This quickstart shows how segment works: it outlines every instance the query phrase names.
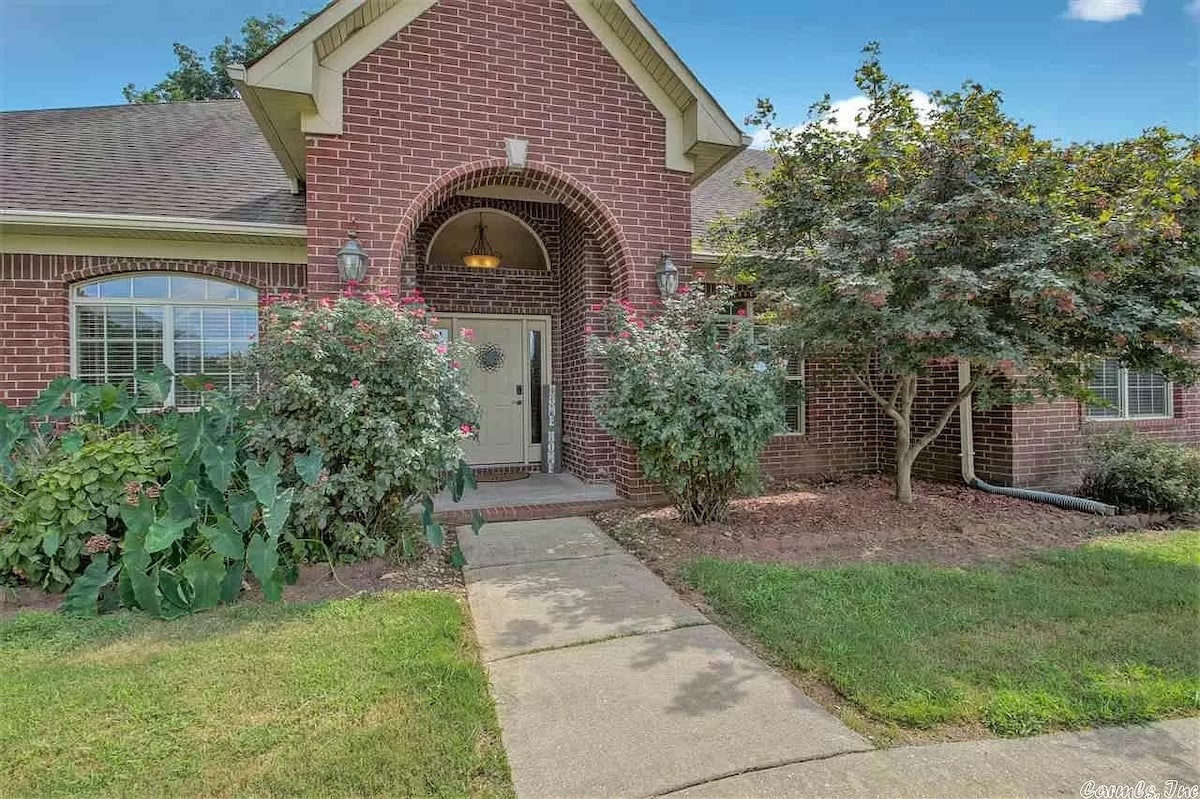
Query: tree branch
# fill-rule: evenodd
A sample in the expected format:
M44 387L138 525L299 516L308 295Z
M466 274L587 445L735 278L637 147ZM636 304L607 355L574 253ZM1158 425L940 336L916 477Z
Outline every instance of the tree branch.
M958 392L955 400L943 409L936 422L934 427L914 444L912 449L914 458L938 437L943 430L954 413L981 382L980 378L974 378Z
M852 369L849 370L852 377L884 410L887 415L900 424L904 424L905 420L895 408L893 403L886 401L870 383L860 375L858 371Z

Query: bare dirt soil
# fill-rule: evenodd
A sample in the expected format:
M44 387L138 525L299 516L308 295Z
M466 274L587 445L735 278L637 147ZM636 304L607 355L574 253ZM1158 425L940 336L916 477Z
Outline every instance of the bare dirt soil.
M890 477L870 474L840 482L789 486L777 493L735 501L726 523L693 527L680 523L673 508L608 510L594 515L597 523L659 573L673 579L681 566L702 555L728 559L818 565L861 562L914 562L957 565L1009 558L1042 549L1075 547L1096 536L1115 531L1160 526L1167 521L1162 517L1132 516L1101 517L987 493L964 486L922 481L915 482L916 501L909 507L894 501Z

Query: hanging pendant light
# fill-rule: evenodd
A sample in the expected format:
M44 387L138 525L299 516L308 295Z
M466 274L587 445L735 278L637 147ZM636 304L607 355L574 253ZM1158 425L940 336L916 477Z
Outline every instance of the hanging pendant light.
M485 234L486 228L483 222L483 215L481 211L476 229L477 234L474 243L469 251L463 254L462 259L465 265L472 268L495 269L501 265L501 254L493 249Z

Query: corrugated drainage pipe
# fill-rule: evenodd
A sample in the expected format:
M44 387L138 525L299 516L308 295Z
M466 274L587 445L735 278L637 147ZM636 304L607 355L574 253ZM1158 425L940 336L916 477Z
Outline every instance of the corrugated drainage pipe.
M978 478L975 473L973 435L972 398L969 393L959 405L960 422L961 471L964 481L970 486L986 492L1049 504L1068 509L1108 516L1116 515L1116 507L1098 501L1066 495L1035 490L998 486L988 483ZM971 382L971 368L969 362L959 360L958 368L960 390Z

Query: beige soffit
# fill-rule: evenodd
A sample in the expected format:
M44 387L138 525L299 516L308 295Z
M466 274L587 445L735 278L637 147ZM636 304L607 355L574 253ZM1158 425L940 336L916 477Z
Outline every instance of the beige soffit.
M435 4L436 0L338 0L253 63L229 67L229 74L283 167L293 179L304 181L306 134L342 134L342 79L348 70ZM630 0L565 0L665 117L667 125L667 146L664 158L667 168L690 173L695 184L748 145L749 141Z
M0 210L0 252L16 253L171 258L232 261L244 260L302 264L306 262L306 230L304 226L143 215L120 215L42 211Z

